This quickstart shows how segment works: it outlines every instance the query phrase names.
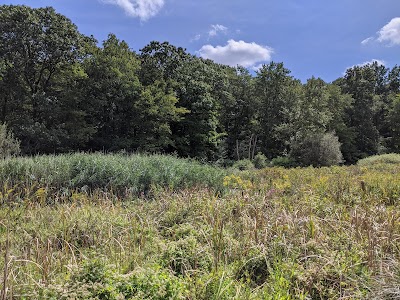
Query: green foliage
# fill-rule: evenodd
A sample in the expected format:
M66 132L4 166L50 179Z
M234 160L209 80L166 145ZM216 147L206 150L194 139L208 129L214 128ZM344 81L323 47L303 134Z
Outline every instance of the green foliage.
M279 127L289 122L287 113L297 99L297 95L293 92L300 86L299 82L293 79L290 75L290 70L284 67L284 63L278 63L272 62L267 65L263 65L261 69L257 73L255 80L255 90L258 106L260 131L261 131L260 141L261 147L261 151L272 157L281 154L285 148L285 140L286 136Z
M41 296L52 299L71 299L72 296L76 299L102 299L106 300L131 299L151 299L158 300L171 299L178 300L184 298L186 292L184 283L179 279L175 277L166 270L156 267L136 270L131 273L122 275L114 271L109 267L97 261L89 261L84 264L83 267L77 270L72 274L71 279L62 285L57 285L46 287L40 291Z
M290 156L298 163L303 166L307 166L311 165L316 166L328 166L335 165L339 164L343 162L343 158L340 149L340 144L337 138L334 133L327 133L323 134L317 133L312 133L305 136L299 135L291 144L291 149Z
M195 299L207 300L205 299L216 300L245 299L251 295L251 293L248 288L237 283L235 281L230 274L224 271L218 271L220 272L210 273L205 275L199 278L195 283L195 287L193 292Z
M289 168L296 166L296 162L291 157L287 156L279 156L277 157L272 159L271 161L271 165L274 166L278 166L282 167Z
M248 282L254 286L259 286L264 285L271 273L272 268L271 263L271 258L261 254L257 254L251 253L252 254L248 260L242 265L238 271L237 276L239 280L243 280L244 282Z
M267 167L269 163L267 157L263 154L260 151L254 158L253 162L255 167L255 168L260 169Z
M179 70L179 74L178 78L179 84L177 91L178 103L179 106L185 108L188 112L182 120L175 126L174 131L176 137L174 147L178 154L186 156L195 157L205 160L215 160L218 152L218 146L222 139L223 135L219 130L219 113L218 109L219 103L219 96L218 92L221 75L217 65L209 61L205 61L195 57L191 57Z
M271 62L261 67L253 77L244 67L233 68L191 55L185 49L163 42L152 41L137 53L111 33L99 48L95 40L82 35L71 21L51 8L32 8L21 5L0 5L0 123L6 123L21 142L22 154L59 153L78 151L117 151L157 153L176 153L182 157L190 157L209 162L225 162L244 159L254 160L257 152L262 152L269 158L285 156L291 148L290 141L298 141L298 135L306 136L313 132L335 132L342 146L341 150L346 164L351 164L364 157L387 152L400 152L399 114L400 73L398 65L390 69L376 63L353 67L347 70L345 75L331 84L313 76L304 84L292 77L283 63ZM330 165L333 157L327 162L317 162L316 165Z
M241 159L243 160L236 161L233 165L232 167L238 169L242 171L245 170L249 170L254 169L255 166L254 165L252 161L248 159Z
M381 78L380 66L375 61L375 63L360 67L359 65L347 70L344 79L344 83L342 88L344 92L350 94L354 100L352 107L348 112L349 125L356 131L355 142L357 150L353 155L358 159L378 153L379 132L377 126L377 125L374 121L374 106L376 98L375 96L384 91L378 91L384 88L382 85L383 78Z
M388 144L389 151L394 151L392 152L400 153L400 129L398 125L399 123L400 125L400 94L399 94L394 97L393 98L392 102L388 111L387 122L389 123L389 127L391 131L389 139Z
M26 6L0 5L0 56L6 65L0 85L2 92L0 96L0 123L7 122L21 142L22 152L29 153L61 151L68 147L67 143L72 142L70 134L79 130L71 125L85 124L84 115L79 109L83 97L79 99L73 96L76 85L80 77L74 71L86 55L88 46L95 42L79 33L76 26L66 17L57 13L52 7L40 8L31 8Z
M98 188L103 189L111 189L116 192L136 195L150 192L152 188L162 187L174 190L192 187L209 187L222 192L222 180L225 175L226 171L220 168L204 165L194 161L179 159L170 156L154 155L150 156L144 155L126 155L84 154L79 154L52 156L39 156L31 158L18 158L10 159L0 162L0 177L3 182L17 182L21 180L48 187L73 189L78 188L93 190Z
M15 139L13 133L7 129L7 125L5 124L0 124L0 158L3 159L15 156L19 154L20 152L20 144L19 140Z

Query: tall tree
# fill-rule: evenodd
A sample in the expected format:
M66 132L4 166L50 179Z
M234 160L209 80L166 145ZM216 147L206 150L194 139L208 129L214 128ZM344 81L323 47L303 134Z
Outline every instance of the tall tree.
M400 121L400 94L397 94L395 97L393 93L393 98L394 98L388 113L387 120L391 132L389 142L388 140L388 145L389 151L397 153L400 153L400 125L399 127Z
M124 148L129 149L133 148L132 139L131 125L134 120L133 103L139 98L142 88L138 76L138 72L140 67L140 63L135 54L129 48L128 44L123 41L119 41L115 35L109 34L108 39L103 42L103 47L98 49L85 63L85 69L88 77L85 83L86 87L85 97L87 100L87 107L88 121L96 130L88 146L94 150L100 150L104 149L110 151Z
M257 118L257 104L254 95L254 81L248 70L242 67L237 67L239 68L227 70L229 85L224 97L222 97L220 119L222 125L226 134L225 143L227 158L232 159L240 159L247 158L251 159L258 150L258 143L260 128Z
M329 104L330 96L327 84L322 79L313 77L302 87L303 91L297 101L293 104L291 108L294 112L290 120L293 133L297 132L325 132L329 123L332 119L332 113L329 109Z
M85 55L86 45L94 41L79 33L75 25L66 17L55 12L51 7L34 9L24 6L2 5L0 9L0 56L5 64L5 68L0 86L1 115L2 121L7 121L16 134L22 141L22 148L24 152L44 152L59 151L63 138L70 133L60 121L55 112L64 113L59 107L63 100L60 96L60 88L64 79L61 75L65 74L65 70L76 64ZM67 83L72 76L68 76Z
M174 46L167 42L159 43L161 42L153 41L140 50L141 69L139 73L142 84L146 85L150 85L155 82L161 80L168 83L167 88L176 88L176 82L179 71L183 64L188 60L190 56L184 48Z
M219 120L219 103L218 94L216 90L219 75L215 64L210 61L206 61L200 58L192 57L181 67L178 78L179 88L177 91L178 103L179 107L185 108L188 112L180 122L176 123L173 130L176 144L174 149L181 155L195 157L208 160L213 160L218 150L218 145L221 140L221 136Z
M282 154L286 147L286 142L282 135L282 131L276 130L283 124L287 123L287 109L291 106L294 99L292 94L293 90L297 84L295 80L289 75L290 71L284 67L283 63L278 63L272 62L267 65L263 65L257 72L255 80L255 91L258 103L260 131L260 146L263 153L271 158Z
M356 66L346 71L343 89L344 93L351 94L354 100L352 108L349 112L349 127L353 128L356 133L355 141L357 146L357 150L352 156L353 162L361 158L378 153L379 143L379 132L374 122L374 98L375 92L380 90L383 87L377 83L374 66L369 65L364 66Z
M169 147L172 143L170 124L178 119L185 111L175 106L177 100L172 91L161 78L146 87L140 82L139 75L141 69L139 57L129 49L128 43L119 41L115 35L110 34L108 38L103 44L103 48L98 50L86 63L86 71L88 75L87 86L87 97L90 107L88 107L91 125L98 130L89 144L91 149L105 149L111 151L121 149L125 149L129 151L137 150L154 151L162 151Z

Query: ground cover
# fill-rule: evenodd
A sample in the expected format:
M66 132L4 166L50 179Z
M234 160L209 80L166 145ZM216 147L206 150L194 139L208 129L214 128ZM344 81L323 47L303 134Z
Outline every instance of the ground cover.
M144 155L142 165L135 161L136 157L75 154L70 156L21 158L1 162L3 183L0 196L1 293L11 299L364 299L394 299L400 296L400 175L400 165L377 163L366 165L323 168L269 168L247 171L227 170L169 157ZM139 180L127 172L135 165L136 174L147 174L147 185L136 184Z

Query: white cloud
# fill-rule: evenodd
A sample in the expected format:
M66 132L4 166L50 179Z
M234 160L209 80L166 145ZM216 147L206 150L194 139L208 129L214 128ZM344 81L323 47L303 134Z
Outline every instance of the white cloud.
M122 8L128 15L133 17L137 17L144 21L156 15L164 5L164 0L101 0L105 3L116 5Z
M365 39L361 42L362 45L366 45L374 41L374 38L373 37L369 37Z
M397 18L394 18L387 24L380 29L375 37L369 37L363 40L361 43L364 46L373 42L385 43L389 46L400 45L400 17L395 17Z
M255 67L258 63L263 62L270 61L273 50L272 48L265 46L259 45L253 42L249 43L242 41L236 41L231 39L227 43L227 45L223 46L219 46L205 45L198 51L199 55L204 58L213 60L218 63L233 66L239 65L245 67Z
M217 35L219 32L224 33L226 33L228 29L228 28L222 25L218 24L214 25L211 25L211 28L208 33L209 37L213 37Z
M387 42L391 45L400 45L400 17L396 17L398 18L394 18L387 24L378 32L378 39L376 39L380 42Z
M201 36L201 34L198 34L194 36L190 41L191 42L197 41L200 40Z

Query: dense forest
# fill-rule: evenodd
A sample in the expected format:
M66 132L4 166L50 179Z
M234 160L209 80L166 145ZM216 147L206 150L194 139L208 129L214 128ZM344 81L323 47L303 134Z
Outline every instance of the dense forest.
M329 83L313 76L304 83L293 77L283 63L270 62L264 65L254 74L239 66L234 68L197 57L167 42L152 41L137 53L131 50L128 44L111 33L100 47L95 38L82 35L71 21L50 7L34 9L26 6L0 5L0 123L7 124L9 130L20 140L22 153L26 155L80 151L175 153L180 156L227 164L235 160L252 159L258 154L290 164L319 166L340 163L352 164L362 158L379 153L400 152L400 66L395 66L391 69L377 63L351 67L341 78Z

